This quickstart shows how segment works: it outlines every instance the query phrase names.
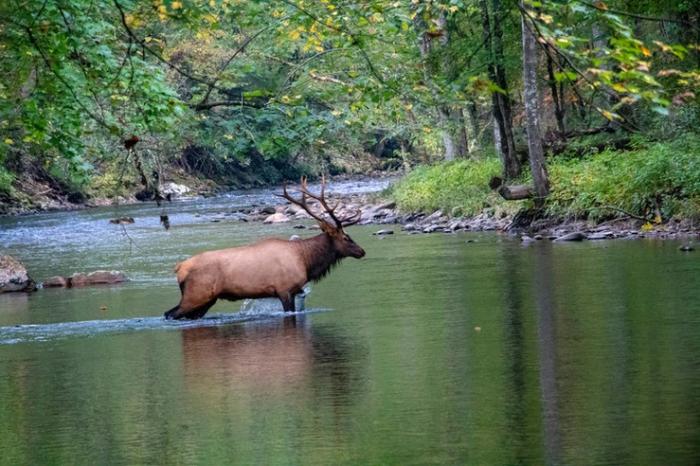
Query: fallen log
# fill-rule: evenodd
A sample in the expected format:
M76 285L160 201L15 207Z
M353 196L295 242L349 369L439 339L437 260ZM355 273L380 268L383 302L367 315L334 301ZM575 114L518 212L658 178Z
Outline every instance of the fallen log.
M520 200L532 198L534 194L532 188L528 185L513 185L509 186L504 184L503 180L499 177L494 177L489 181L489 186L499 194L506 200Z

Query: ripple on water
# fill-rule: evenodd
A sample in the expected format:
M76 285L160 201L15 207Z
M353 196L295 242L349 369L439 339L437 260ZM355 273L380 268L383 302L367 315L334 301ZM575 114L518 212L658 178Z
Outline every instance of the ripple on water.
M104 334L151 330L174 330L203 327L213 327L231 324L282 318L321 312L330 311L324 308L310 309L293 313L289 313L263 306L228 314L216 314L197 320L167 320L161 317L150 317L123 319L82 321L47 324L31 324L0 327L0 345L10 345L22 343L41 342L77 337L86 337Z

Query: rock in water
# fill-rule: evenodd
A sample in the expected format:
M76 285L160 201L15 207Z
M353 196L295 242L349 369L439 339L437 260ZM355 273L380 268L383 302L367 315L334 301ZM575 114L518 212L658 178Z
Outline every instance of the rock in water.
M381 229L371 234L374 235L380 236L389 235L393 235L395 231L386 229Z
M64 277L60 276L54 276L46 279L42 284L43 288L58 287L70 287L70 280Z
M0 293L5 292L27 291L27 292L36 290L36 283L28 276L27 271L23 264L16 259L10 256L0 256Z
M123 225L124 224L133 224L135 220L131 217L123 216L125 217L120 217L112 219L109 220L110 223L115 224L119 224Z
M679 247L679 250L686 252L689 252L694 250L694 247L690 244L686 244Z
M74 273L70 278L70 282L71 286L75 287L105 284L114 284L123 282L127 280L126 276L122 272L114 271L97 271L86 274L84 273Z
M587 238L585 234L581 232L572 232L559 237L554 240L557 241L581 241Z

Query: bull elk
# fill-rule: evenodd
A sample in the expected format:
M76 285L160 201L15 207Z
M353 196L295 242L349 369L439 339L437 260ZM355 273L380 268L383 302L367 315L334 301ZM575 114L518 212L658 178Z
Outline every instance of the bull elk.
M322 183L319 196L310 192L305 178L302 177L299 200L289 194L285 185L279 196L300 207L319 223L322 233L309 239L291 241L269 238L250 245L201 253L177 264L175 270L181 293L180 303L165 313L166 319L200 319L220 299L235 301L241 299L275 297L280 298L285 312L295 312L295 297L307 282L320 280L344 257L362 258L366 252L344 232L343 228L359 222L361 211L348 216L340 216L336 213L339 203L331 207L325 197L325 179ZM317 215L306 202L308 198L318 201L324 212Z

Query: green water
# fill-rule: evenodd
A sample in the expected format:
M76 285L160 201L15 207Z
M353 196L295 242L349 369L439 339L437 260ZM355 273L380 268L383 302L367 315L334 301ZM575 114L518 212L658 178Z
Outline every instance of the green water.
M496 234L370 236L377 227L352 227L349 234L368 251L365 260L347 259L312 290L307 300L308 311L290 320L273 313L231 318L239 303L221 302L208 313L215 316L194 326L160 320L161 313L177 302L179 293L171 271L173 263L197 251L241 244L261 236L300 233L290 227L228 222L213 223L193 212L214 212L225 208L216 201L198 201L171 215L174 227L167 233L158 228L157 209L143 207L41 215L0 220L3 251L20 257L39 281L51 275L98 269L120 269L133 279L121 286L0 295L0 464L221 464L380 465L384 464L557 465L700 465L700 255L681 253L674 242L628 241L521 245L518 241ZM137 223L127 227L128 236L105 220L122 212L136 217Z

